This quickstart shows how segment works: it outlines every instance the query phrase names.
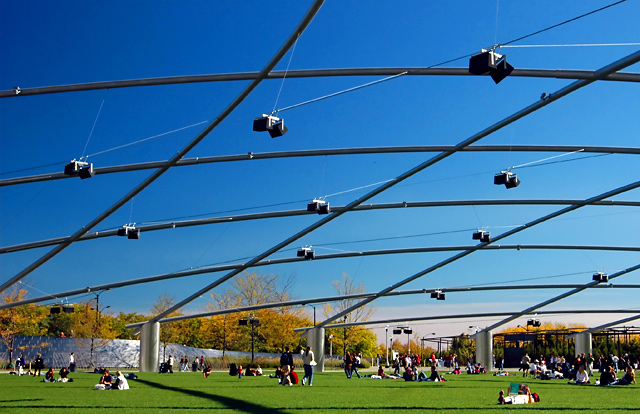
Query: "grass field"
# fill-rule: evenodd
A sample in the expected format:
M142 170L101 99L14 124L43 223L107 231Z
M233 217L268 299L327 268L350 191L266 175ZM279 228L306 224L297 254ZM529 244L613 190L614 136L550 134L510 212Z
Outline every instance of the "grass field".
M484 413L503 412L511 410L532 410L547 413L563 413L588 410L600 413L640 412L640 389L639 385L606 387L568 385L566 381L552 381L530 380L525 381L541 398L540 403L521 406L497 405L498 391L506 390L510 382L520 382L522 377L496 377L489 375L446 375L447 381L443 383L423 382L407 382L400 380L347 379L341 372L315 373L313 387L303 386L284 387L277 385L277 380L266 377L232 377L225 373L215 372L206 381L199 373L177 373L173 374L141 373L138 380L129 380L130 391L97 391L92 388L99 380L99 374L73 373L74 383L44 383L33 377L0 374L0 411L7 413L77 413L114 411L140 413L216 412L227 413L298 413L303 411L332 413L355 412L375 413L390 410L421 410L432 412Z

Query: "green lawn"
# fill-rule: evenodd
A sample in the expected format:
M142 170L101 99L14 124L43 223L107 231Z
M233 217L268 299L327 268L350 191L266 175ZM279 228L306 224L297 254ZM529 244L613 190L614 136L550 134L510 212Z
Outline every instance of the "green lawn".
M561 380L550 381L526 380L532 390L541 396L541 403L523 406L497 406L498 391L506 390L510 382L519 382L522 377L494 377L490 375L446 375L447 381L443 383L421 382L407 382L400 380L347 379L341 372L315 373L313 388L300 386L287 387L279 386L276 380L265 377L232 377L224 373L214 373L206 380L198 373L177 373L173 374L141 373L138 380L130 380L130 391L97 391L92 389L99 379L99 374L73 373L74 383L43 383L32 377L0 374L0 406L4 413L26 412L35 413L69 413L104 412L108 410L136 413L167 413L212 411L216 412L275 413L298 413L303 411L332 413L355 412L381 412L391 409L423 410L433 412L485 413L519 409L541 411L545 413L562 413L587 410L606 413L640 412L640 385L614 387L572 386Z

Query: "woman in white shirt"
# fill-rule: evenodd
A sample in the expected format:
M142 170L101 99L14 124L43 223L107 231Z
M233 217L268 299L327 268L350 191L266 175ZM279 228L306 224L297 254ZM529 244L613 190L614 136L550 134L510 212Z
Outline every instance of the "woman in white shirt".
M302 355L304 371L305 372L304 376L302 380L302 385L305 385L308 377L309 382L308 386L312 386L313 376L313 366L317 364L314 360L314 355L309 345L306 350Z
M580 365L580 366L576 375L576 379L575 384L577 385L581 385L589 383L589 377L584 365Z

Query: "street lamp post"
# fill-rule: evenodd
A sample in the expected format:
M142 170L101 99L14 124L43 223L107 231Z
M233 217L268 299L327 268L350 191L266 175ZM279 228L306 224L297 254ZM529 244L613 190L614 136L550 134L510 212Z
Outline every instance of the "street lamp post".
M386 363L385 367L388 368L389 366L389 347L385 346L386 350ZM386 338L388 338L388 330L389 326L387 325L386 324L385 331L385 341L386 343Z
M100 315L99 298L101 294L110 290L110 289L103 290L96 292L91 292L95 295L96 301L96 323L91 340L91 350L90 363L93 368L94 365L94 351L95 347L94 344L95 338L98 334L99 336ZM106 306L103 310L110 307L111 306Z

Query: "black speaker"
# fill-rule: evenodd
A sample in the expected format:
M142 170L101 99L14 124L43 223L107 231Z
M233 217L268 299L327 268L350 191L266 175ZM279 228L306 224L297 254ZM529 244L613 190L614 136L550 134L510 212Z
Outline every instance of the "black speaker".
M78 172L78 176L79 175L81 179L85 179L93 177L95 174L92 163L91 163L86 166L82 167Z
M404 334L412 334L413 330L412 332L412 329L404 329Z
M240 319L239 321L239 325L242 326L247 326L248 324L248 320L244 319Z
M484 232L480 240L483 243L489 243L491 241L491 237L490 233Z
M253 131L262 132L266 131L269 129L270 125L270 119L265 117L259 117L261 118L256 118L253 123Z
M506 58L502 57L504 58L498 62L495 68L490 70L490 75L493 80L497 84L506 78L514 69L514 67L507 63Z
M288 128L284 125L284 121L275 124L268 130L271 137L272 138L274 138L282 136L288 131Z
M140 239L140 233L141 233L140 229L135 228L129 229L127 236L128 238L129 239Z
M311 212L315 212L318 211L320 203L316 201L308 203L307 207L307 211Z
M62 308L62 309L64 312L65 313L73 313L74 311L74 306L72 305L64 305Z
M497 185L503 185L507 183L508 177L507 173L499 173L494 176L494 184Z
M330 211L330 207L328 203L323 203L325 204L321 204L318 209L318 214L328 214Z
M53 307L51 308L50 309L50 314L59 314L61 312L61 308L59 307Z
M72 161L64 167L64 174L69 176L76 175L78 172L78 165L77 161Z
M439 292L432 292L430 295L431 298L433 299L437 299L438 297Z
M481 75L486 73L495 67L492 64L492 53L488 51L471 56L469 63L469 72L476 75Z
M305 256L304 256L306 260L311 260L315 259L315 252L312 250L308 250L307 252L306 250Z
M250 324L254 326L258 326L259 324L259 319L251 319L250 322Z
M517 177L517 175L514 175L510 176L505 184L505 186L507 189L514 188L520 185L520 181Z
M297 251L297 257L305 257L306 251L305 249L301 249Z
M397 335L402 334L402 330L400 329L394 329L393 332L394 335Z
M472 238L474 240L481 240L485 232L481 230L478 231L473 233Z
M117 236L119 236L123 237L128 235L128 228L126 227L122 227L117 230Z
M445 293L440 292L438 295L437 300L445 300L446 296L445 297Z

